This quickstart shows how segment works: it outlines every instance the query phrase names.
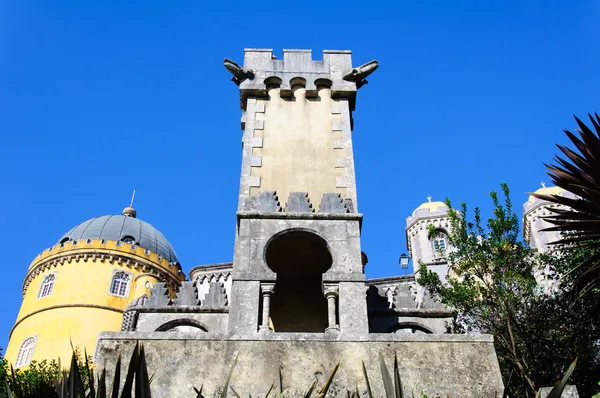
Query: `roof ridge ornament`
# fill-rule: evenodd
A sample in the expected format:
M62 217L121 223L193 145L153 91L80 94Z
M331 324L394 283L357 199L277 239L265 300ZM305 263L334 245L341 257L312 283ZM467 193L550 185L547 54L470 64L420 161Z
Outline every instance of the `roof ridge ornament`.
M136 218L136 216L137 212L133 207L133 205L136 191L134 188L130 204L129 206L123 209L122 214L123 216Z

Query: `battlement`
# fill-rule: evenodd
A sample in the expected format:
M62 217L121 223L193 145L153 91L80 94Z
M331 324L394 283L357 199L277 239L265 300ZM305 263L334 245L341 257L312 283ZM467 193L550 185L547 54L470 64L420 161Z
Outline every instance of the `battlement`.
M109 254L114 252L114 254L124 254L133 258L139 258L153 263L175 275L180 279L186 279L178 263L171 263L165 258L138 245L124 242L99 239L87 239L89 240L71 241L57 244L41 252L32 262L29 268L29 272L41 263L58 259L62 257L71 257L74 255L79 255L87 257L95 252Z
M324 50L320 61L313 59L311 50L288 49L283 51L283 59L275 59L272 49L245 49L243 67L228 59L225 60L225 66L233 75L233 80L240 88L241 106L244 110L247 98L252 96L265 97L269 88L278 88L282 97L290 96L294 88L298 86L305 88L307 97L316 97L318 90L325 88L331 90L332 97L343 98L349 98L353 104L357 90L368 82L364 79L378 67L377 61L371 61L356 68L352 67L352 58L351 51L341 50Z

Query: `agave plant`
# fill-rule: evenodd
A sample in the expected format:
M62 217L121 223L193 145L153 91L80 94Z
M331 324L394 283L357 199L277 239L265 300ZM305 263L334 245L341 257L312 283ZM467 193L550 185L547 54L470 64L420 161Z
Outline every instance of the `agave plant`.
M575 117L578 127L579 138L569 130L564 130L577 150L573 150L561 145L556 145L565 157L558 156L554 157L555 164L551 165L546 164L551 181L557 186L578 196L577 198L531 193L535 197L564 206L551 209L554 214L544 218L553 225L544 231L559 231L564 233L563 239L552 243L588 247L597 247L600 240L600 117L596 113L595 116L589 115L595 132L579 119ZM571 271L577 274L577 289L583 294L600 285L600 252L592 256Z
M104 368L97 380L97 389L93 371L85 354L86 358L84 365L78 363L75 351L73 353L69 370L62 370L59 362L57 373L53 383L49 383L44 379L34 386L28 386L17 382L15 371L11 368L12 377L10 385L6 382L6 390L9 398L46 398L50 397L67 398L151 398L150 385L150 379L147 369L144 348L137 343L133 351L123 386L120 390L121 359L117 359L112 387L109 395L106 385L106 372ZM89 376L88 386L84 385L83 372Z

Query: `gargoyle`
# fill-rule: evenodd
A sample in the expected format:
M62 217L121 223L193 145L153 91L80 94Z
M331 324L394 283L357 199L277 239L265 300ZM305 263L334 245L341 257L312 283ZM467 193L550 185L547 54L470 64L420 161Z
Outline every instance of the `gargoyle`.
M225 68L233 75L232 81L239 86L240 83L247 79L254 79L254 74L252 70L246 70L233 61L229 59L225 58L224 63Z
M356 83L357 89L361 88L363 85L368 84L367 80L365 78L372 73L378 68L378 60L373 60L362 65L356 68L352 69L352 71L344 76L343 77L344 80L354 82Z

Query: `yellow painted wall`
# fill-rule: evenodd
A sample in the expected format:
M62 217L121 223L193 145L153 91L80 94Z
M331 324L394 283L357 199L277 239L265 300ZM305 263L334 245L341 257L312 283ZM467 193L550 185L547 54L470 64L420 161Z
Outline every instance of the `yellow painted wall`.
M293 100L280 98L279 88L269 90L269 100L265 101L264 130L254 130L254 137L263 138L263 148L253 148L253 156L262 156L262 166L252 168L252 175L261 177L260 187L251 187L250 195L255 195L264 190L273 190L277 192L280 201L284 204L287 200L290 192L308 192L313 207L317 209L324 192L346 193L345 188L336 188L336 176L341 176L346 171L342 168L335 168L335 159L345 157L344 149L334 149L334 139L342 139L333 135L333 120L339 121L341 115L332 113L332 104L336 102L331 97L330 89L319 89L319 99L305 99L305 88L295 89Z
M69 242L62 246L58 245L44 252L34 260L28 274L34 275L37 269L46 268L41 272L34 276L28 284L16 324L11 333L6 351L5 358L14 364L23 339L37 335L37 340L32 360L53 359L60 357L63 362L69 360L72 352L70 342L86 349L89 355L94 355L97 336L102 331L120 331L122 319L122 313L130 301L144 293L148 294L150 286L146 287L145 281L152 283L160 280L159 276L149 274L149 268L159 269L173 281L180 281L186 279L179 266L169 265L166 260L160 261L155 254L149 253L138 247L134 248L127 244L117 246L115 242L92 241L88 244L78 244L74 246ZM108 294L114 271L124 271L132 274L128 297L124 298ZM44 276L55 272L56 278L52 292L49 296L38 299L38 293ZM56 260L54 264L48 265L52 260ZM175 291L170 291L171 297Z

